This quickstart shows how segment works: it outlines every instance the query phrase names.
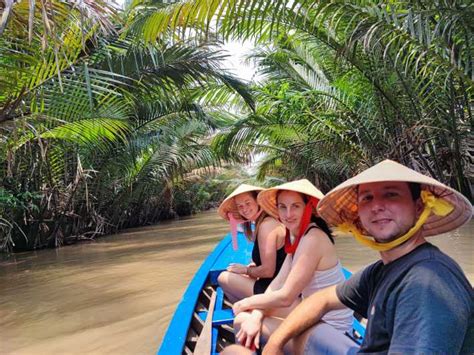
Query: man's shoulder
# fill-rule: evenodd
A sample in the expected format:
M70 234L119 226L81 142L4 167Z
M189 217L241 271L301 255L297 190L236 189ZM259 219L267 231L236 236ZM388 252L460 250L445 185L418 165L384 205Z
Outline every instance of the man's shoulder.
M425 265L430 265L434 268L442 268L444 267L458 271L462 271L459 265L452 258L430 243L426 242L402 257L393 262L389 268L398 269L405 269L410 270L423 269Z
M424 272L432 273L433 272L438 272L449 271L456 274L458 273L464 275L462 270L455 260L443 252L435 246L429 243L426 243L413 252L414 256L411 261L412 265L409 271L413 273Z
M455 284L457 284L462 288L469 290L472 289L463 271L457 263L450 257L437 248L433 246L431 247L425 248L423 257L418 257L406 270L406 272L403 278L406 283L410 283L417 287L423 286L428 288L451 287Z
M382 260L378 260L366 266L353 274L350 279L346 280L346 282L350 280L350 281L352 281L347 283L357 284L370 282L371 280L375 278L379 271L383 266Z
M382 260L378 260L366 266L357 273L360 273L363 277L367 277L369 278L375 276L384 266Z

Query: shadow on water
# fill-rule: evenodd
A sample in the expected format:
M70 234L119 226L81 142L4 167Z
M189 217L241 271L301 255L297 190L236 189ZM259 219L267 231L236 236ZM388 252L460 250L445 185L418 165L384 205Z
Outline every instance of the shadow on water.
M204 259L228 230L226 223L219 219L215 212L207 212L194 217L141 228L130 229L122 233L102 238L90 243L84 243L53 250L22 253L0 259L0 354L105 354L109 353L128 354L150 354L156 352L174 310L190 280ZM461 266L472 283L474 279L473 248L472 238L474 226L472 222L466 226L450 235L431 238L432 242L455 259ZM352 238L339 238L336 242L338 252L344 265L354 271L377 259L377 254L359 245Z

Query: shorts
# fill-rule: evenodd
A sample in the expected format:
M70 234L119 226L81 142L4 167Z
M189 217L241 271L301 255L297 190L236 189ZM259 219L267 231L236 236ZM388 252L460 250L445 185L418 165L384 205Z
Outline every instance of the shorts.
M304 352L306 354L329 354L333 355L344 354L356 354L359 350L359 345L347 335L324 322L320 322L315 326L312 329L306 344Z

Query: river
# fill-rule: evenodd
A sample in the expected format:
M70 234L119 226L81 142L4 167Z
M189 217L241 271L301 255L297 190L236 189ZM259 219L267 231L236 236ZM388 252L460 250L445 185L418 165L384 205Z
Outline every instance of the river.
M20 253L0 259L0 354L152 354L157 350L176 306L189 281L206 256L227 231L229 227L213 212L206 212L193 217L125 231L119 234L101 238L89 243L83 243L52 250ZM464 227L448 235L429 238L432 242L452 257L460 264L472 284L474 280L474 244L472 238L474 234L474 220ZM336 240L337 249L343 264L353 272L377 258L377 254L359 245L352 238L342 237Z

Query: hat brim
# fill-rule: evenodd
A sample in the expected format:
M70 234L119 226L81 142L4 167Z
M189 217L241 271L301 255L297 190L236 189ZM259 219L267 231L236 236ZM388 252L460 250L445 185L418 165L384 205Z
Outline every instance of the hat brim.
M312 183L305 179L301 180L297 180L264 190L260 192L257 199L259 204L266 213L278 220L279 218L278 210L277 205L277 198L278 192L283 190L296 192L310 196L316 198L319 202L325 195L312 184Z
M329 225L336 226L346 222L354 223L358 217L357 197L358 193L358 186L362 184L381 182L399 182L416 183L420 184L422 190L426 190L432 192L435 196L443 198L453 205L454 208L452 212L446 216L437 216L432 214L425 223L422 230L422 234L426 237L445 233L453 230L461 226L470 220L472 216L472 206L468 199L457 191L447 186L432 178L422 174L390 160L386 160L361 173L341 184L329 192L320 202L318 206L318 213Z

